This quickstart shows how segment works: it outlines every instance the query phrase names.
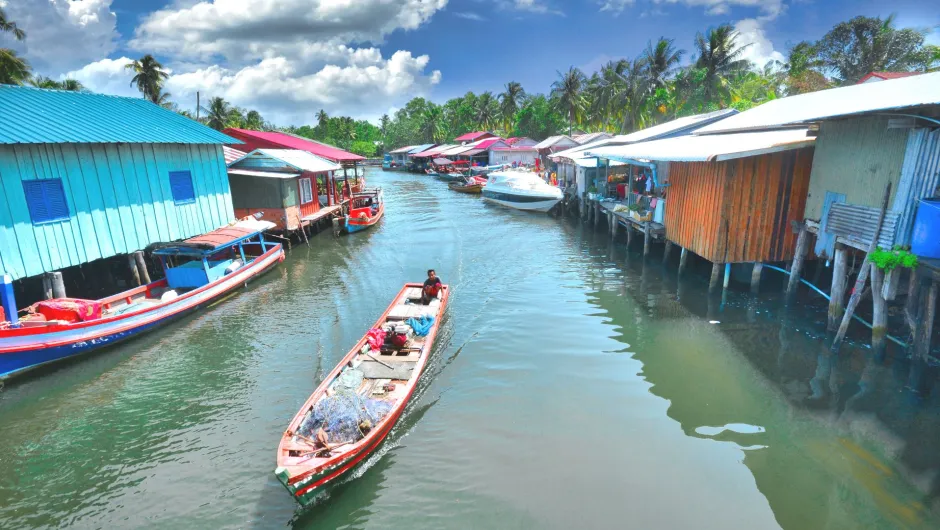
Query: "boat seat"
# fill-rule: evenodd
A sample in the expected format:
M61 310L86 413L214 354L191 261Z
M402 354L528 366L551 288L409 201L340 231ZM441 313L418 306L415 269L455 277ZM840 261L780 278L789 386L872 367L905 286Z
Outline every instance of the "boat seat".
M417 304L401 304L392 308L387 315L387 320L406 320L410 318L415 318L427 315L432 316L436 315L436 307Z
M422 288L409 288L405 290L405 299L416 300L420 300L422 296Z

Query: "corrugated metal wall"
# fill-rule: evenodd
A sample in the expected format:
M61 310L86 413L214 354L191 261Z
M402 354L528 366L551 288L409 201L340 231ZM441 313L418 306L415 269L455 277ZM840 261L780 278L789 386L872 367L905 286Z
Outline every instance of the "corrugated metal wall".
M210 231L231 221L234 215L228 179L221 145L126 144L34 144L0 146L0 182L2 189L0 200L0 269L18 279L142 249L154 242L177 240ZM62 178L71 216L70 220L33 226L25 199L22 180ZM173 202L168 172L188 169L192 173L196 198L194 203L177 205Z
M892 209L899 213L898 228L895 238L895 244L906 246L910 245L913 225L920 199L932 196L940 185L940 129L912 129L909 134L904 162L902 167L900 180Z
M670 166L670 185L668 189L665 225L668 239L713 262L725 263L787 260L792 258L796 239L790 228L790 220L802 221L813 156L813 147L721 162L693 163L673 162Z
M892 198L897 190L908 137L908 129L887 129L889 117L865 117L844 120L823 122L816 142L812 173L806 207L806 218L820 221L827 191L846 193L846 202L880 208L886 182L892 182Z

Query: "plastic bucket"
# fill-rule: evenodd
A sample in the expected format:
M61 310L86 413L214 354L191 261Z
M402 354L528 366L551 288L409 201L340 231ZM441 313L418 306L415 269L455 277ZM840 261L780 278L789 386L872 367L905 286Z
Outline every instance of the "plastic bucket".
M913 227L912 242L912 253L918 256L928 258L940 258L940 199L922 199L920 203Z

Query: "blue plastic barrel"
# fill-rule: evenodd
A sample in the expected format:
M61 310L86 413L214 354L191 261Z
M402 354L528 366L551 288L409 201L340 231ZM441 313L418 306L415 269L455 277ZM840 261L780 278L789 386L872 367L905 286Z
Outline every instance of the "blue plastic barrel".
M913 227L912 244L912 253L918 256L926 258L940 258L940 199L922 199L920 203Z

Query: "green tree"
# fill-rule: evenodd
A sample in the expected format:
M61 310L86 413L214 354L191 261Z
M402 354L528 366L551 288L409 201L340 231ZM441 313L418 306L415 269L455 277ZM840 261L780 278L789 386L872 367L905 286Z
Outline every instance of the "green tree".
M685 51L674 47L674 40L660 37L655 46L649 41L644 56L646 82L651 91L661 88L665 88L675 72Z
M498 96L500 104L500 110L503 120L503 126L506 131L511 130L513 120L525 98L525 91L520 83L513 81L506 84L504 92Z
M427 143L437 143L442 140L443 122L443 112L440 106L432 105L426 109L422 118L421 128L422 142Z
M207 126L220 131L228 127L233 115L233 111L237 112L223 97L214 97L209 100L209 105L201 108L205 115L205 122Z
M557 107L545 96L540 93L534 96L529 97L517 113L515 119L515 128L512 132L513 136L523 136L538 139L542 139L558 134L563 131L566 125L564 116L558 112Z
M585 105L585 101L583 92L587 81L585 76L581 70L571 66L566 73L557 72L559 77L551 86L551 96L566 113L568 121L568 133L571 134L574 123L580 123L582 115Z
M787 61L784 66L785 72L785 87L787 95L794 95L828 88L830 84L821 70L824 66L824 62L820 59L818 50L812 42L802 41L789 48Z
M26 36L25 32L18 27L16 23L9 20L1 5L0 8L0 33L11 33L14 39L18 41L22 41L25 40Z
M730 98L729 79L735 75L747 70L751 63L743 58L743 52L747 46L738 46L737 41L738 34L730 24L724 24L716 28L708 30L705 35L698 33L695 42L698 54L695 67L704 70L703 103L706 107L712 103L720 103Z
M245 114L245 128L253 130L263 130L264 121L262 117L258 111L254 110L251 110Z
M164 83L170 75L163 69L163 65L151 55L147 54L140 59L126 65L125 68L134 72L135 74L131 81L131 86L136 85L138 89L144 97L153 102L158 103L159 96Z
M491 92L487 91L479 96L476 103L476 121L480 129L489 130L493 128L496 124L499 113L499 109L497 100Z
M31 77L31 68L28 62L11 49L0 48L0 84L6 84L19 85L28 81Z
M909 28L899 29L894 28L895 14L885 18L859 16L836 25L816 44L819 57L827 69L843 84L854 84L868 73L875 71L909 71L914 69L921 63L925 32Z

